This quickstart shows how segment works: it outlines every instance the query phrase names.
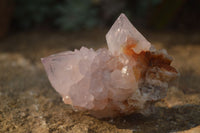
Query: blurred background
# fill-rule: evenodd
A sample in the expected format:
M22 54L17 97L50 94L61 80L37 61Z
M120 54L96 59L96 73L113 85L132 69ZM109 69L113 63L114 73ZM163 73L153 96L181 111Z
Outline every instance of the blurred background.
M200 87L199 83L200 79L200 0L0 0L0 102L0 132L49 132L70 132L74 132L83 131L83 129L91 129L91 132L117 132L119 128L124 129L137 130L145 132L172 132L186 130L200 125ZM153 119L154 115L147 117L138 117L118 119L110 125L106 122L100 121L94 118L77 113L70 112L68 106L63 104L60 97L51 86L44 71L40 58L63 51L78 49L83 46L95 49L106 46L105 35L116 19L123 11L137 29L158 49L165 48L174 59L172 65L176 67L180 73L179 82L175 88L169 88L169 92L167 98L163 101L167 104L160 104L157 116ZM89 122L97 123L93 128ZM134 119L138 119L136 123Z
M141 27L146 29L161 30L189 31L199 31L200 27L199 22L200 24L200 1L198 0L41 0L0 0L0 37L3 38L6 34L15 32L26 31L34 29L45 29L65 31L73 31L86 30L94 28L106 28L111 26L111 25L121 12L125 13L128 17L133 22L136 27Z
M175 44L181 44L192 43L194 44L199 43L200 19L200 0L41 0L0 0L0 51L16 52L16 51L26 55L38 60L42 56L65 50L79 48L83 45L90 47L97 48L105 46L106 42L104 36L116 19L122 12L126 14L135 27L150 41L154 43L159 42L165 46L163 47L169 47ZM44 54L39 54L42 50L47 52L52 49L54 51ZM37 58L35 54L38 54Z

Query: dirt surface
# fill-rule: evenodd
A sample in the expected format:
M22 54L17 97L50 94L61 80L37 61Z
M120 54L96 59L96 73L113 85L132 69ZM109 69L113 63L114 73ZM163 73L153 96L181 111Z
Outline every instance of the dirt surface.
M200 58L200 33L196 33L188 34L184 33L160 32L155 32L145 31L146 38L154 44L158 49L162 48L166 48L171 55L175 58L173 65L180 71L181 75L175 87L169 88L168 96L162 101L156 104L156 113L149 116L143 116L139 114L133 114L129 116L115 118L113 119L97 119L85 113L74 112L69 105L64 104L56 91L51 87L39 58L59 52L69 50L78 49L83 45L88 47L97 48L105 46L105 38L104 36L107 30L94 30L75 33L66 33L43 31L36 31L19 33L14 35L11 35L5 39L0 41L0 133L12 132L27 133L31 132L52 133L61 133L65 132L70 133L118 133L130 133L134 132L143 133L187 132L200 132Z

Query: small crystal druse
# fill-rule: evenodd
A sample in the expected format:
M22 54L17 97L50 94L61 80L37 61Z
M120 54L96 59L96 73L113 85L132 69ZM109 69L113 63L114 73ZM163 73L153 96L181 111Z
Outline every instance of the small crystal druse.
M134 112L145 114L151 113L151 108L155 102L165 97L169 82L176 78L178 73L174 67L170 66L172 59L167 53L166 50L156 50L137 30L130 22L124 14L121 14L109 31L106 36L107 43L109 49L104 48L96 50L90 49L83 47L79 50L62 52L42 59L42 62L44 66L51 84L62 97L64 102L72 105L74 109L82 111L87 111L91 114L99 118L106 117L112 117L130 114Z

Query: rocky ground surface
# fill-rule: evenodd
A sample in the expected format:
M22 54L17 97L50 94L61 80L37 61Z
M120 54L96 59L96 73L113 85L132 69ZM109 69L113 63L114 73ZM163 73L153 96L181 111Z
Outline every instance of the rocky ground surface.
M143 116L139 114L133 114L129 116L105 119L97 119L85 113L74 112L69 105L65 105L56 91L51 87L39 58L55 53L67 50L72 50L76 48L80 48L83 45L89 47L97 48L105 46L105 40L104 36L107 30L95 30L75 33L63 33L40 31L25 32L11 35L5 39L0 41L0 133L12 132L27 133L61 133L65 132L70 133L130 133L134 132L143 133L165 133L172 132L185 133L200 133L200 33L191 33L193 34L165 32L165 33L145 31L146 38L154 44L158 48L166 48L171 55L175 58L173 65L180 71L181 75L174 87L169 88L168 96L160 102L156 103L156 113L149 116Z

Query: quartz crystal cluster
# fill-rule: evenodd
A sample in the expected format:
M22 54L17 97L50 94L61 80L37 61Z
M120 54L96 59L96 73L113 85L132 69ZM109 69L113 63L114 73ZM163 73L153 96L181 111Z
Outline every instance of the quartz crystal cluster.
M124 14L121 14L109 31L106 36L108 47L108 49L104 48L96 50L90 49L83 47L79 50L63 52L41 59L47 73L49 79L52 85L61 96L66 104L71 104L74 109L80 111L86 111L99 118L108 117L113 117L121 115L127 115L133 113L139 113L146 114L151 113L153 105L156 101L160 100L165 97L169 83L177 77L178 73L174 67L170 66L172 59L168 54L166 50L156 50L137 30L130 22Z

